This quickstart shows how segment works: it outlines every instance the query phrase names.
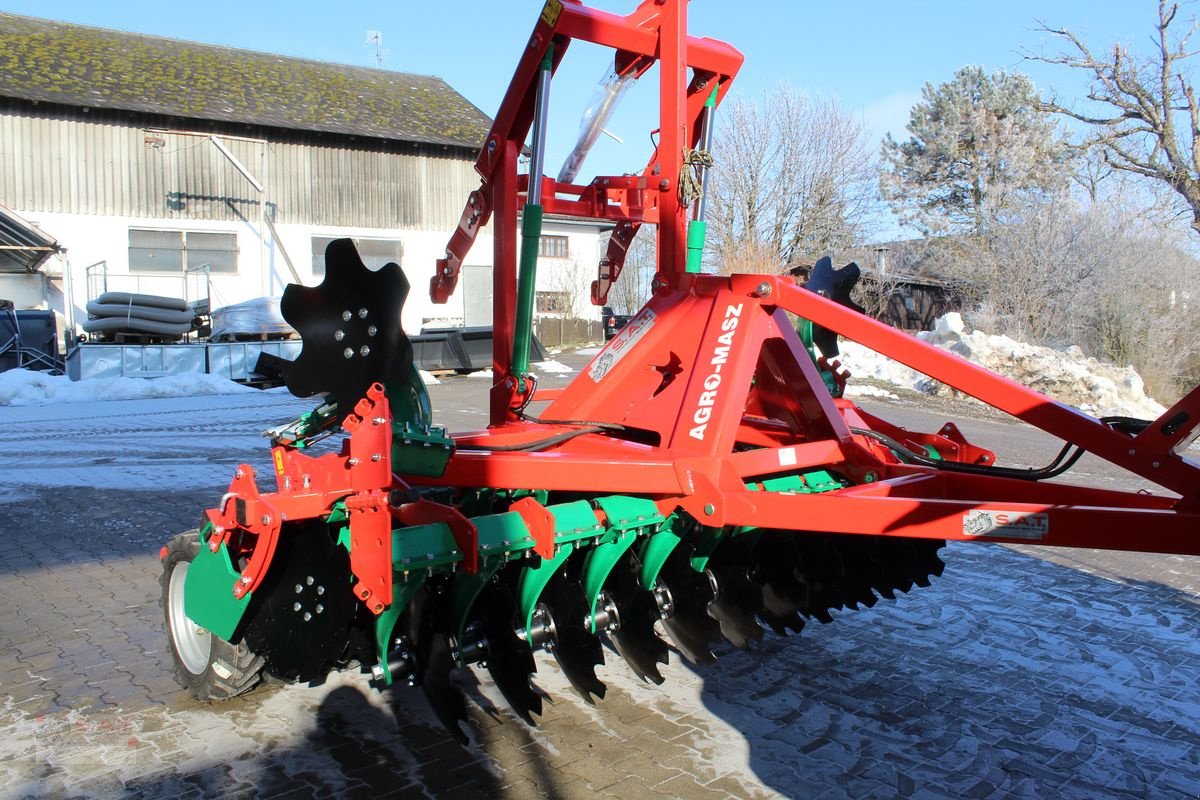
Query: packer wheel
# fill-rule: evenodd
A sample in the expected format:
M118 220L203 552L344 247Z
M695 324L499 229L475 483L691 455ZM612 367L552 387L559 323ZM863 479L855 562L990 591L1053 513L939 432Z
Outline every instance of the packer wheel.
M243 643L235 645L199 627L187 617L184 611L184 585L187 572L201 545L198 531L194 530L175 535L167 545L161 580L165 626L176 679L198 699L204 701L224 700L247 692L259 682L264 660L257 656Z

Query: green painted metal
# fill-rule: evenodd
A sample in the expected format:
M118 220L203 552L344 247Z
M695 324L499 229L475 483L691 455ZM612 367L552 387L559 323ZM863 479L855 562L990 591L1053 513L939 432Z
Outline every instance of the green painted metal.
M427 391L415 365L405 379L388 383L386 390L392 413L393 444L391 454L394 471L404 474L438 477L443 473L453 451L454 443L444 428L432 425L432 410Z
M806 491L806 485L803 479L800 475L795 474L768 479L761 481L764 490L772 492L782 492L787 491L798 492L802 492Z
M537 602L549 581L575 549L576 544L585 540L599 541L605 533L605 529L598 521L590 503L582 500L547 506L554 518L555 543L557 548L553 559L542 559L539 565L527 568L523 571L518 584L518 603L522 618L528 630Z
M702 262L707 230L706 212L707 200L703 197L708 185L708 168L704 166L700 189L700 196L697 201L695 218L690 221L687 230L685 271L689 273L700 273L702 269ZM711 151L714 120L719 87L716 83L706 100L702 112L700 150Z
M292 427L291 436L295 438L290 443L298 449L305 449L308 445L308 439L328 427L335 425L340 420L335 399L331 394L323 398L321 405L312 411L301 414Z
M525 629L531 629L532 617L538 601L555 572L561 567L575 550L575 544L560 544L553 559L542 559L538 566L526 568L520 576L518 587L518 602Z
M687 233L687 257L684 271L691 273L700 273L702 264L703 252L706 241L707 224L705 220L694 219L689 222Z
M478 531L480 558L485 559L497 556L510 557L514 555L521 557L535 546L535 542L522 517L517 512L503 512L503 513L480 516L472 519Z
M517 305L515 314L512 362L512 374L518 378L518 393L526 392L524 377L528 376L537 264L544 210L539 202L527 202L523 208L521 249L517 285ZM529 199L540 200L541 165L545 144L545 107L550 75L553 70L554 46L551 42L540 66L538 97L539 111L535 112L532 165L530 171L530 180Z
M813 322L803 318L798 318L796 325L796 330L803 344L814 364L818 364L819 354L813 340ZM826 388L833 397L842 397L844 389L839 384L833 372L828 369L820 368L819 373Z
M457 641L461 643L464 638L464 633L469 616L479 595L504 564L505 560L499 556L481 561L478 572L472 575L461 572L455 575L450 588L450 617L453 630Z
M849 482L843 478L838 477L825 470L814 470L803 474L804 479L809 491L816 493L839 489L847 486Z
M734 530L729 527L712 527L704 526L701 531L701 535L694 545L693 554L690 559L692 568L698 572L703 572L707 567L708 562L713 553L723 540Z
M594 502L607 519L607 527L598 544L587 555L583 570L583 584L590 612L594 616L599 595L608 577L618 561L642 535L658 531L667 521L653 501L643 498L616 495L597 498ZM594 622L590 625L595 633Z
M426 573L412 573L404 580L393 583L393 602L376 618L375 625L376 643L385 684L390 685L393 680L387 665L387 657L391 645L395 624L416 593L426 582Z
M241 599L234 597L232 590L241 574L234 569L229 553L223 543L215 553L208 548L206 541L213 528L207 524L201 532L201 548L188 568L184 585L184 610L187 616L198 625L225 640L231 640L251 600L251 593L246 593Z
M583 570L583 586L590 614L589 627L592 633L597 632L594 617L599 595L606 580L619 560L639 538L635 530L617 532L614 538L591 549L586 555Z
M535 297L535 287L538 256L544 209L539 205L526 204L523 211L522 230L522 242L518 277L517 304L515 316L512 367L513 374L521 378L528 374L530 359L530 344L532 332L532 316Z
M462 555L458 548L448 525L444 523L431 523L424 525L418 525L399 528L392 531L392 557L393 569L400 574L450 566L462 560Z
M432 408L428 393L417 367L413 365L405 377L390 382L385 386L385 390L394 421L406 421L425 426L432 425Z
M640 578L642 586L648 589L654 588L658 575L666 561L675 548L681 541L681 537L669 527L664 527L648 538L643 545L639 554L642 566Z

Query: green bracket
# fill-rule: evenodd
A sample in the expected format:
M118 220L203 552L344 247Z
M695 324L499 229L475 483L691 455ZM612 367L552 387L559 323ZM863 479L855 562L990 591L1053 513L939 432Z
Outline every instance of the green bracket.
M525 569L521 574L518 587L518 602L525 629L529 630L532 625L532 617L539 599L556 571L563 565L575 549L575 544L565 544L559 546L553 559L543 559L538 566Z
M462 554L458 549L449 526L444 523L429 523L431 524L398 528L392 531L392 564L394 571L403 574L452 565L462 560Z
M640 580L642 586L647 589L652 589L655 585L659 574L663 566L671 554L681 541L681 537L668 527L664 527L646 541L643 545L640 552L640 558L642 565Z
M587 554L583 569L583 585L590 613L590 632L597 633L594 617L599 595L608 577L619 560L639 538L634 530L616 533L616 538L591 549Z
M226 641L232 639L250 602L252 593L247 592L241 599L234 597L232 590L240 577L240 573L234 569L228 550L223 543L215 553L208 548L206 541L212 532L212 525L207 523L200 532L201 548L187 569L184 586L184 609L186 616L198 625Z
M504 558L491 558L483 561L475 575L460 573L454 577L450 590L450 617L456 640L461 644L463 640L468 616L481 592L505 563Z
M666 524L667 520L652 501L642 498L615 495L598 498L595 502L607 519L608 525L600 544L587 554L583 572L583 584L590 612L594 616L599 595L612 569L642 534L656 532ZM596 628L593 620L591 627L593 634Z
M694 546L693 554L690 560L693 569L698 572L703 572L707 567L708 562L715 550L731 531L730 527L714 527L704 526L699 539Z
M542 593L554 574L574 551L576 543L585 540L600 540L607 530L597 522L596 516L589 502L581 500L547 507L554 518L556 552L552 559L543 559L538 566L526 568L520 578L518 588L518 605L527 630L530 626L534 610Z

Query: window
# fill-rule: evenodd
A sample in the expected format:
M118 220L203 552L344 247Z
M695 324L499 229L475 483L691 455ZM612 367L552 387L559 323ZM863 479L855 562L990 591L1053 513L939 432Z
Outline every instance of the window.
M536 313L551 314L567 314L570 310L570 298L568 292L540 291L536 293Z
M130 272L181 272L187 269L206 267L213 273L237 273L238 266L237 234L193 231L144 229L131 228L129 232L129 244L128 259Z
M403 245L400 240L356 238L353 241L360 257L365 265L372 270L377 270L388 263L402 263ZM314 277L324 276L325 272L325 250L334 239L346 237L313 237L311 241L312 273Z
M570 258L568 236L544 235L540 237L539 257L558 258Z

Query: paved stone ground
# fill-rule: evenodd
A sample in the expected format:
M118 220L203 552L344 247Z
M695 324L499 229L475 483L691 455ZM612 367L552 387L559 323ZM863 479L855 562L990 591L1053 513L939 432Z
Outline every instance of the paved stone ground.
M266 465L257 430L298 405L285 395L257 394L161 403L155 415L108 403L89 421L52 410L0 409L0 793L0 797L649 797L1182 798L1200 795L1200 559L1071 551L1054 564L1040 550L966 544L948 549L946 575L933 586L782 639L770 635L749 653L726 651L716 666L696 670L675 658L662 688L636 682L614 654L600 676L609 682L609 696L595 708L574 697L551 662L543 662L537 682L555 698L536 729L514 719L485 675L467 671L456 678L472 702L474 743L463 750L442 732L416 689L380 696L357 674L336 674L322 686L270 687L215 707L196 703L170 678L159 601L157 551L171 533L194 526L199 510L217 498L234 464L247 459ZM439 410L455 392L478 392L479 381L435 386ZM121 474L134 476L133 488L121 488Z

